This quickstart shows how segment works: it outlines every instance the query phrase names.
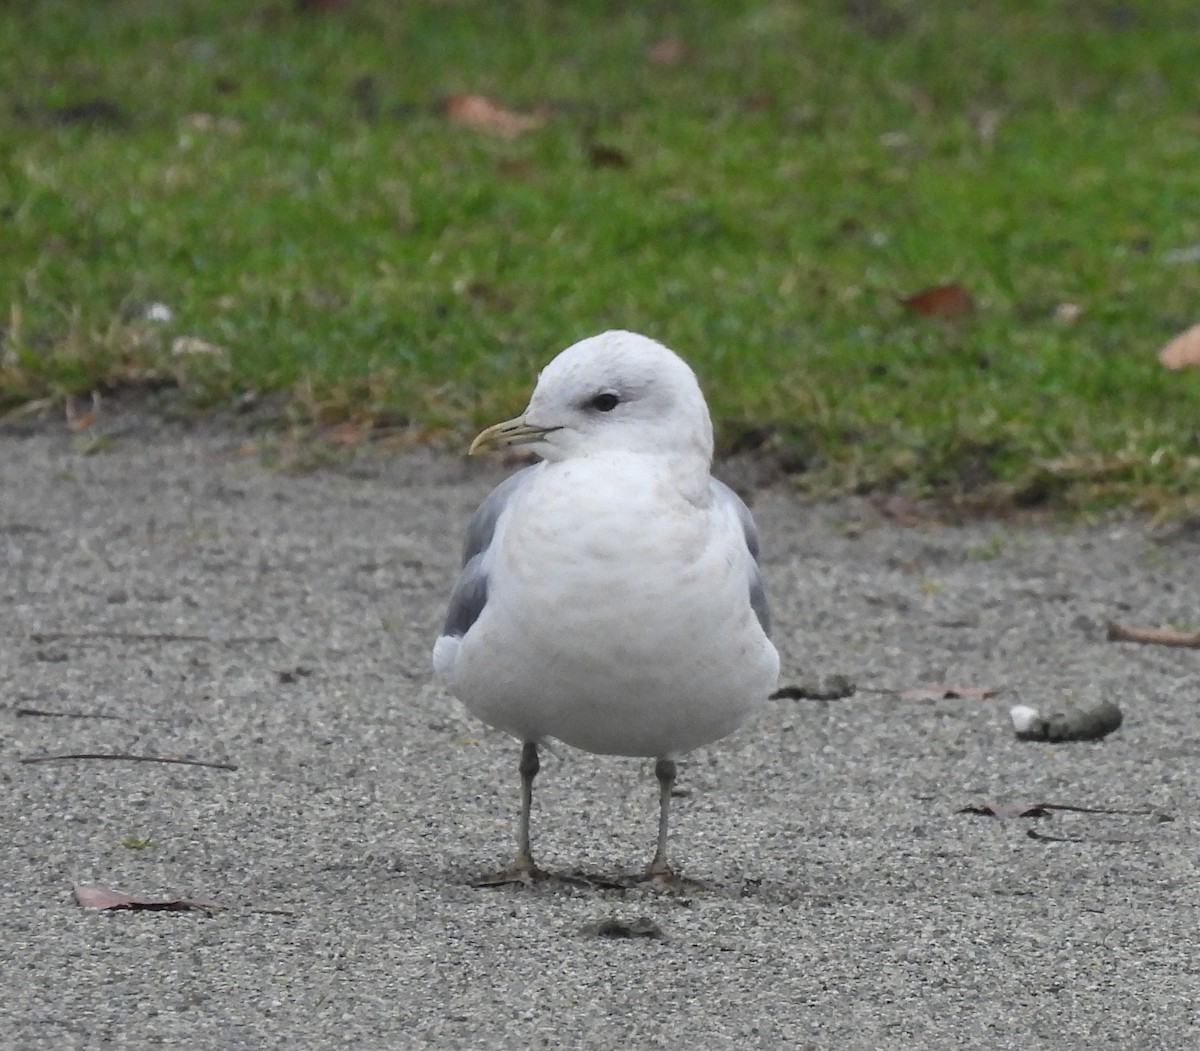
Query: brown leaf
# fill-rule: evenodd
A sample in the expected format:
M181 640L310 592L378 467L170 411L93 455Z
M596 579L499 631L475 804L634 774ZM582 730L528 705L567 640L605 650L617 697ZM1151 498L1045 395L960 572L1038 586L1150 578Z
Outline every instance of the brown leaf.
M1141 643L1190 648L1200 648L1200 632L1186 632L1166 627L1125 625L1115 622L1109 622L1107 626L1107 638L1111 641L1127 641Z
M364 444L371 436L372 427L369 421L358 420L345 422L332 427L324 435L326 441L335 446L352 447Z
M594 143L588 148L588 159L591 166L595 168L605 167L623 169L629 167L631 163L627 154L616 148Z
M82 906L104 910L173 911L207 911L218 910L222 907L211 901L184 899L156 899L133 895L92 884L75 884L73 888L75 899Z
M904 526L912 526L920 524L923 520L916 504L911 500L899 494L893 494L885 497L875 497L870 500L871 505L884 517L889 518Z
M969 293L960 284L951 283L926 288L906 297L901 298L900 302L912 312L924 316L951 317L973 312L975 304Z
M1187 367L1200 367L1200 323L1181 333L1168 342L1159 353L1159 360L1167 369L1178 370Z
M998 691L994 689L971 685L965 686L945 686L917 687L899 692L901 699L908 700L978 699L986 699L996 696Z
M668 36L657 41L647 47L645 52L647 60L652 64L665 68L674 67L684 61L689 56L689 51L685 43L677 36Z
M545 113L519 113L508 109L486 96L473 93L458 93L448 97L443 104L443 114L452 122L486 133L509 139L515 138L525 133L542 127L546 121Z

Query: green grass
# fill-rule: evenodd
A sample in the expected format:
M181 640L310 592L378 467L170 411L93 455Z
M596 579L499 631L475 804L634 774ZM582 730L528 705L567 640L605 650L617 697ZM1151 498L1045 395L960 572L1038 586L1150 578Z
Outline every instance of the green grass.
M0 377L0 408L148 380L181 382L192 405L226 404L251 392L283 392L293 419L401 421L419 435L455 435L520 409L537 368L573 340L611 326L643 330L685 354L701 375L726 449L763 441L814 489L906 488L1029 503L1179 507L1200 493L1200 372L1167 374L1154 358L1160 344L1198 319L1200 263L1168 263L1164 254L1200 244L1200 84L1194 62L1200 12L1193 0L1152 3L874 0L754 3L350 3L323 14L276 2L43 1L0 9L0 264L0 307L7 317ZM438 101L459 90L485 93L516 110L550 112L544 128L507 142L448 122ZM911 316L896 297L948 280L963 283L979 305L972 315L939 320ZM228 349L230 362L170 358L171 342L188 335ZM66 120L62 109L102 98L128 121ZM670 67L648 61L647 46L672 35L687 44L687 57ZM139 321L135 304L166 302L176 317L166 326ZM620 152L628 167L593 165L594 144Z

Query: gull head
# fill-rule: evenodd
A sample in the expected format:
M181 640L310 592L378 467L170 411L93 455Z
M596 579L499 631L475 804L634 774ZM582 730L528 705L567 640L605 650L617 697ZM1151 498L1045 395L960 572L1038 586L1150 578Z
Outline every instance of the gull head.
M707 465L712 456L713 441L710 415L694 372L679 356L658 342L633 332L610 331L583 340L562 351L542 371L527 409L520 417L486 428L471 445L471 454L489 448L526 446L546 460L555 461L602 452L637 452L698 459Z

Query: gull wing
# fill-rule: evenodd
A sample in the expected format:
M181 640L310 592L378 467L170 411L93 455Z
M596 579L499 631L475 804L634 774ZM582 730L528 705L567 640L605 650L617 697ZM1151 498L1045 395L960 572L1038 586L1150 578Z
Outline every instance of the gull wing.
M757 528L749 508L731 488L714 477L711 481L712 493L715 501L736 515L741 524L748 552L750 556L748 585L750 604L766 635L771 636L771 619L769 605L759 567L759 541Z
M519 471L494 488L477 509L468 526L463 551L461 570L450 597L448 610L442 635L461 639L477 620L486 603L488 586L487 571L487 556L495 531L497 522L513 496L530 480L531 474L539 465L534 464Z

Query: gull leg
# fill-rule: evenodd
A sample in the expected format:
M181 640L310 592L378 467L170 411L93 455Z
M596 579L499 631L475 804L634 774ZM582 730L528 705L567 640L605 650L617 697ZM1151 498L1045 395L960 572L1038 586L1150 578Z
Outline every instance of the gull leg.
M519 767L521 778L521 807L519 816L516 857L508 868L496 874L475 881L475 885L481 887L521 884L529 885L538 880L546 879L547 875L535 865L532 858L530 842L530 817L533 781L541 767L536 742L524 742Z
M655 767L655 774L660 786L660 814L656 852L645 873L645 879L670 880L674 879L674 874L667 862L667 849L670 802L677 772L676 763L670 758L658 758Z
M526 741L523 745L519 769L521 777L521 808L519 817L517 854L512 867L530 871L535 869L531 853L530 834L530 822L533 781L540 769L540 762L536 743Z

